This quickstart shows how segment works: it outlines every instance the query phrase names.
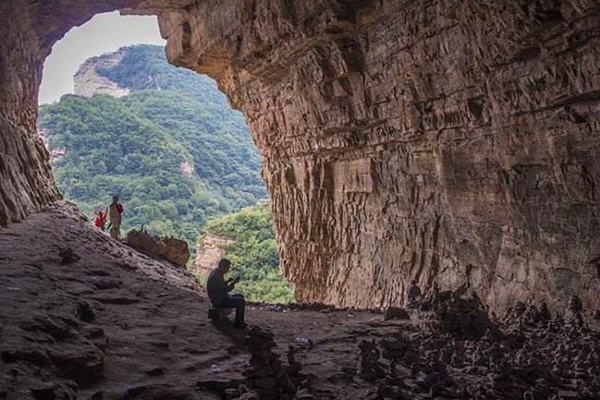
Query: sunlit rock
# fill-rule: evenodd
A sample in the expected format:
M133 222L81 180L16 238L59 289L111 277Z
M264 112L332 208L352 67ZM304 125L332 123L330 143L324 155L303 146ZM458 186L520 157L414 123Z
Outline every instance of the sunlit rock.
M127 233L125 241L127 245L144 254L157 260L164 260L180 267L185 267L190 256L187 242L179 239L167 237L158 237L150 235L144 231L132 230Z

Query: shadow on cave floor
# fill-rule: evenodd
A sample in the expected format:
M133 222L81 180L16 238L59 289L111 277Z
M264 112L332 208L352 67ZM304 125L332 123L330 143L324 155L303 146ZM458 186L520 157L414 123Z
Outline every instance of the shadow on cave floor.
M597 399L600 392L600 336L595 332L538 322L539 315L527 308L509 318L515 328L502 338L485 336L479 340L467 340L444 334L425 335L417 326L402 320L384 321L381 314L324 308L248 306L246 321L252 325L245 337L238 331L213 325L208 318L208 300L189 273L149 258L113 240L73 216L77 214L63 205L31 216L22 222L0 230L0 399L76 399L107 400L210 399L233 398L241 383L262 387L261 399L393 399L558 398ZM82 259L62 266L58 253L62 247L70 247ZM283 394L279 385L290 386L301 389L293 395ZM446 313L446 322L452 326L462 317ZM240 398L253 399L248 392Z

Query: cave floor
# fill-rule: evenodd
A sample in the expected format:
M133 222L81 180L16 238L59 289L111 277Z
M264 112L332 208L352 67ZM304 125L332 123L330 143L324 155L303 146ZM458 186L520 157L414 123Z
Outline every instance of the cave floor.
M235 386L244 379L243 372L250 358L243 334L226 323L214 324L207 318L208 299L191 275L168 264L153 260L111 239L91 226L58 209L52 209L30 216L24 221L0 230L0 355L0 399L66 399L73 398L84 399L221 399L224 388ZM247 323L271 330L277 346L272 350L284 358L289 345L293 345L311 393L318 398L354 399L367 398L375 391L373 385L356 377L357 344L363 338L380 338L413 327L401 321L384 322L381 314L325 309L294 309L254 305L247 308ZM82 259L62 266L59 252L62 247L70 247Z

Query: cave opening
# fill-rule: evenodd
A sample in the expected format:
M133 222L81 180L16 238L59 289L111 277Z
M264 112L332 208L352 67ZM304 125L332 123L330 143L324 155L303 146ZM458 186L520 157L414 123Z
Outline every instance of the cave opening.
M402 288L417 271L430 271L427 288L443 283L445 289L457 289L466 283L465 265L478 265L507 270L480 284L479 293L493 309L530 295L527 291L514 290L499 277L513 276L510 243L519 243L531 269L545 272L555 265L586 265L580 258L598 246L583 239L595 235L596 224L580 225L587 212L593 216L598 186L596 119L597 82L591 78L598 59L598 5L590 0L580 7L568 2L521 7L516 0L506 7L488 8L475 2L460 13L450 12L452 3L438 7L422 2L411 3L405 11L398 2L230 2L178 0L129 0L38 2L15 0L0 5L7 22L0 28L4 38L0 63L2 117L0 121L2 165L0 172L0 226L24 220L60 197L44 155L35 141L36 101L43 63L53 44L69 30L99 13L117 9L128 14L158 15L161 35L166 38L169 62L214 77L235 108L244 111L263 159L263 175L268 186L277 227L282 269L294 284L298 300L364 308L379 304L396 304ZM548 299L557 307L571 295L562 289ZM597 298L588 290L584 297L597 306ZM402 264L401 274L383 273ZM556 42L555 37L568 37L574 40ZM582 118L567 118L572 110ZM527 173L514 175L515 168Z
M600 79L600 6L596 0L476 2L378 1L61 0L52 2L13 0L1 2L0 83L0 296L0 398L93 398L258 398L241 390L262 389L261 399L470 397L495 398L594 398L599 391L600 342L597 334L599 299L588 256L599 254L600 122ZM131 6L130 12L159 15L161 33L168 38L167 53L171 63L213 76L236 109L243 110L263 158L263 175L271 197L285 274L294 282L298 302L319 303L314 307L248 307L248 322L254 325L243 337L251 354L229 339L208 320L209 302L198 301L197 284L189 276L132 253L103 234L51 208L59 196L45 152L36 138L37 92L44 59L64 32L99 12ZM94 107L111 106L108 118L143 109L140 93L126 94L118 104L105 94L95 96ZM429 302L422 310L400 310L408 281L415 277ZM184 154L171 141L151 155L151 161L164 162L161 150ZM58 258L65 243L84 261ZM87 112L93 107L74 95L64 99ZM386 306L398 321L363 309ZM90 167L123 174L115 165L97 162ZM130 169L147 161L144 155L128 159ZM130 115L127 136L141 119ZM169 104L161 104L150 116L163 115ZM157 122L143 126L161 136ZM88 117L74 128L99 120ZM172 170L182 171L179 157ZM113 79L126 77L111 69ZM591 355L572 364L579 354Z
M93 221L96 213L106 214L114 194L124 206L122 238L127 244L139 246L138 234L143 231L154 237L173 237L186 240L192 253L186 267L204 284L208 273L223 256L233 260L232 273L243 277L237 289L252 301L270 303L289 303L293 297L291 289L281 274L269 203L264 183L260 177L261 161L242 113L232 109L224 95L211 77L169 64L165 54L165 42L160 36L155 16L124 16L112 12L97 15L80 27L74 28L56 43L50 56L46 59L40 91L37 129L49 152L54 178L61 193ZM136 248L150 255L156 253L143 247Z

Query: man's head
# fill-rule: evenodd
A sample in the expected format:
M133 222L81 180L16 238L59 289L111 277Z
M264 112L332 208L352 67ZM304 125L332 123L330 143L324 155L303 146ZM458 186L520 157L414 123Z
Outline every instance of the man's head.
M220 260L218 264L218 270L223 274L227 273L229 271L231 264L230 260L224 258Z
M417 284L416 280L412 280L411 283L412 285L416 285Z
M117 203L119 199L118 195L113 195L113 203Z

